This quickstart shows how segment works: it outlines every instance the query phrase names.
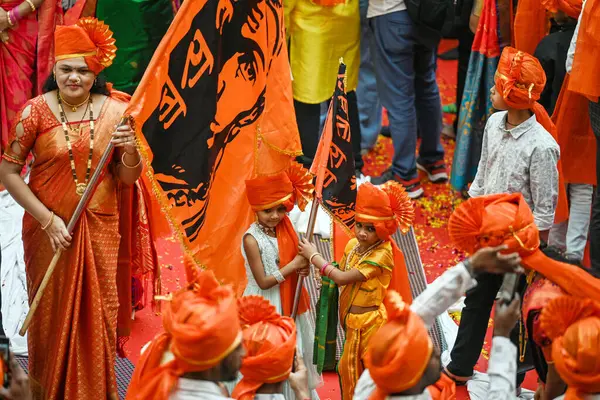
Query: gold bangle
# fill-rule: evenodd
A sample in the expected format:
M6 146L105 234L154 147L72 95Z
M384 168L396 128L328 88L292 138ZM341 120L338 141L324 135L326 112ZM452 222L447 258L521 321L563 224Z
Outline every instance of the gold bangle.
M45 231L52 223L54 218L55 213L51 212L51 218L50 216L49 220L46 225L41 228L41 229Z
M7 21L9 26L12 27L14 26L13 20L12 22L10 15L10 12L8 12L6 13L7 17Z
M138 153L139 160L137 164L133 166L127 165L124 158L127 153L125 152L123 152L121 160L121 162L125 168L131 169L135 169L136 168L140 165L142 161L141 156L140 157Z
M313 258L319 255L322 255L318 252L316 252L310 256L309 260L309 264L313 264L312 259L313 261Z
M27 2L30 7L32 12L35 12L36 11L36 7L35 6L31 0L25 0L25 2Z

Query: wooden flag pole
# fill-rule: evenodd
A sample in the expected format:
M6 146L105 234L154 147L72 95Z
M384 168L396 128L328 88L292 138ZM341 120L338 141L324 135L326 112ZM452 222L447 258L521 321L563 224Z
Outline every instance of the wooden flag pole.
M108 163L114 149L114 145L111 141L105 150L74 212L67 226L67 231L72 234L76 224L79 220L92 195L95 190L101 175ZM30 306L30 308L23 325L19 332L20 336L24 336L30 325L33 317L38 307L47 286L52 276L56 266L62 254L62 249L58 249L55 253L40 285ZM127 118L123 117L120 122L119 126L123 125L127 122Z
M319 206L319 202L315 195L313 200L306 233L306 237L309 242L313 243L313 234L316 222ZM296 288L293 306L291 318L295 320L298 310L300 300L302 292L304 276L300 276Z

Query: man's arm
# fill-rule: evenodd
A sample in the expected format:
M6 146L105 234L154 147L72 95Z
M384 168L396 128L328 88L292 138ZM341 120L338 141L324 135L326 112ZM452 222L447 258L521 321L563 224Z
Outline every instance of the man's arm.
M547 240L547 235L554 222L555 211L558 203L559 185L559 179L557 165L559 157L559 151L557 148L535 149L532 155L530 163L530 191L532 196L534 221L540 232L540 236L543 240Z

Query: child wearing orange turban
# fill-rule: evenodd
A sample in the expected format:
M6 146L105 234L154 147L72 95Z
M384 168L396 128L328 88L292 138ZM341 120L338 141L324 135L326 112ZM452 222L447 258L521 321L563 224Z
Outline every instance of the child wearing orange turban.
M275 306L277 312L282 315L291 316L297 282L300 275L307 276L310 272L307 260L298 253L298 237L287 214L297 204L303 211L311 197L314 190L311 174L295 161L287 170L274 175L257 177L246 181L247 198L258 220L250 226L243 237L242 248L248 281L244 296L256 295L263 296ZM313 390L319 384L320 378L312 362L313 358L314 330L306 312L309 307L309 299L307 291L304 287L301 294L296 323L298 334L297 349L309 365L310 385ZM287 381L284 386L285 397L293 398L293 392ZM315 391L312 396L317 396Z
M383 301L388 288L399 291L409 303L412 298L404 256L391 237L398 229L404 232L409 230L414 216L413 204L401 184L391 181L378 188L369 183L362 184L358 189L356 205L356 213L355 238L348 242L338 270L320 255L314 245L305 240L300 243L300 253L335 284L342 287L339 302L339 315L346 332L346 340L343 353L338 365L343 399L351 399L357 381L364 369L364 356L372 335L388 320Z
M484 133L481 156L475 179L469 190L469 195L474 198L497 193L523 193L524 198L533 211L535 221L546 241L553 223L563 221L568 211L565 190L560 177L559 146L549 131L554 131L553 124L542 106L537 102L546 82L545 74L538 60L526 53L507 47L501 55L495 78L495 86L491 91L491 98L494 108L499 110L488 119ZM447 370L456 380L464 383L470 378L483 346L487 324L496 295L502 284L501 277L484 275L478 278L479 286L467 294L458 334L458 339L451 353L452 362L447 366Z
M600 303L590 299L563 296L552 301L542 311L540 324L542 328L552 341L552 360L558 373L568 386L564 399L569 400L581 400L600 393Z
M225 381L234 379L240 367L244 353L242 343L242 331L239 323L237 302L232 289L228 286L220 286L212 272L204 271L198 274L194 282L173 296L163 314L163 324L165 331L157 336L146 349L136 367L127 394L127 400L166 400L177 398L178 391L193 392L198 398L209 399L225 397L217 384L218 381Z
M246 352L240 371L244 378L237 385L232 393L232 397L239 400L252 400L263 389L269 388L268 393L282 392L281 383L287 380L292 370L296 348L296 329L294 321L289 317L280 316L273 305L267 300L260 296L245 296L238 301L239 307L239 315L243 328L243 342ZM282 393L280 398L285 399Z

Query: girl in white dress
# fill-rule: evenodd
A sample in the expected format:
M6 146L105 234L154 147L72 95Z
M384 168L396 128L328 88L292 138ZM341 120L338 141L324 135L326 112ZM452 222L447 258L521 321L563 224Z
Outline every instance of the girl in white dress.
M308 172L296 162L287 171L271 176L262 176L246 181L247 196L252 208L256 213L257 221L251 225L243 237L242 248L248 281L244 296L253 295L263 296L273 304L281 315L291 316L296 286L299 276L308 276L310 272L308 261L298 253L298 237L287 214L297 204L302 210L311 198L313 187L311 183L312 179ZM322 381L313 364L314 328L311 323L307 312L310 305L307 290L303 289L296 322L297 334L297 348L308 366L310 388L314 390ZM287 381L284 385L284 398L293 400L295 396ZM312 399L319 399L316 391L312 390Z

